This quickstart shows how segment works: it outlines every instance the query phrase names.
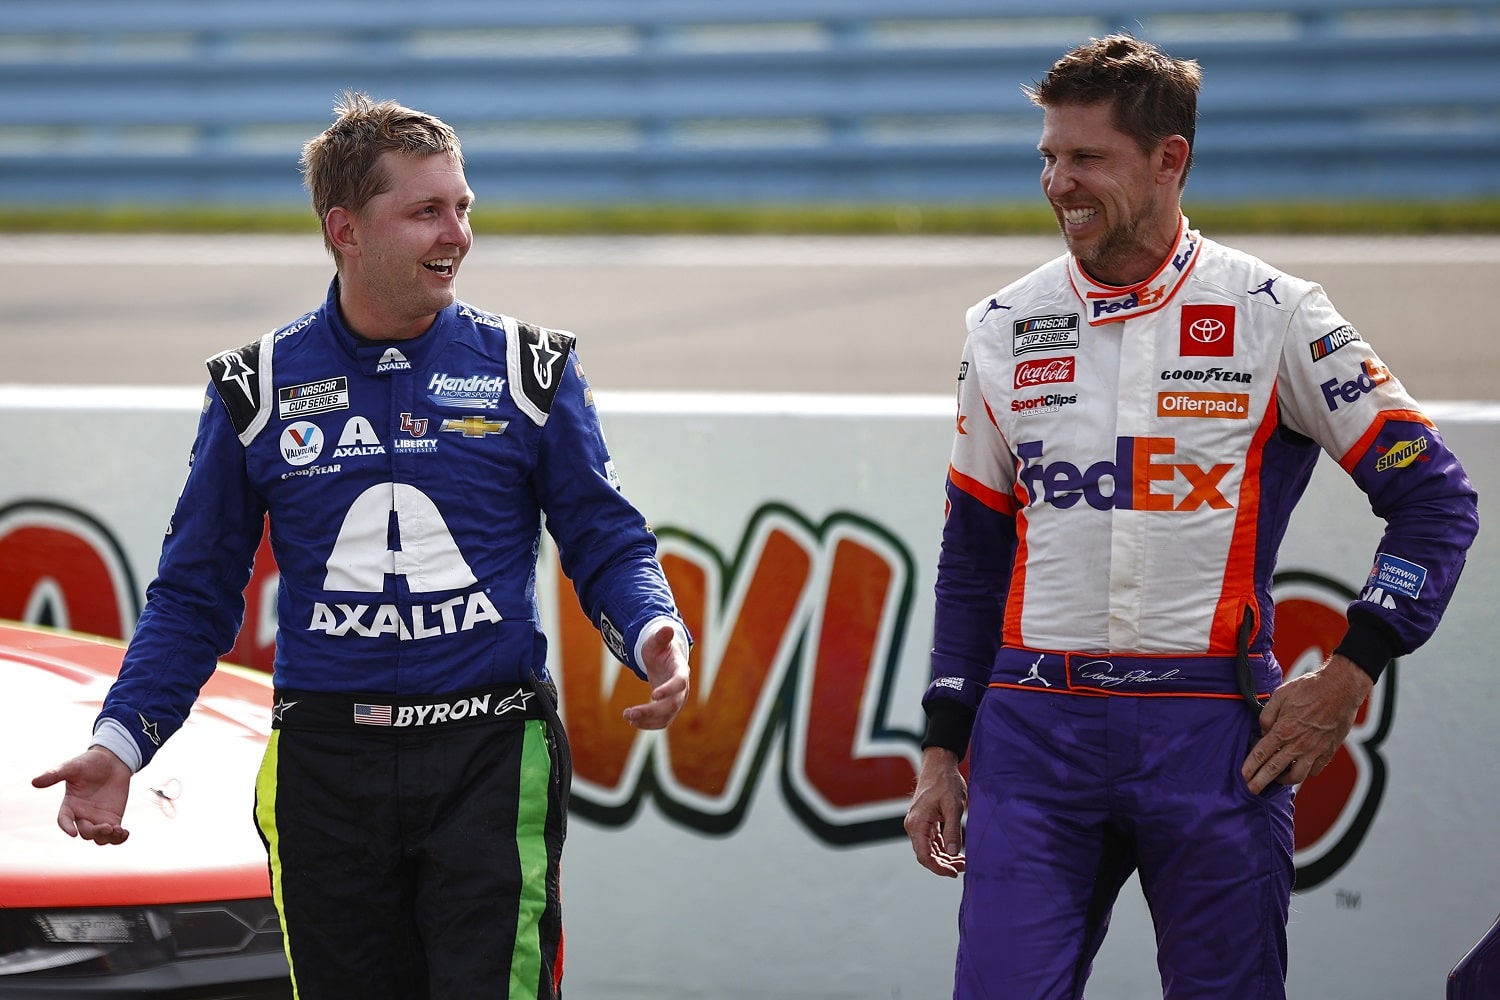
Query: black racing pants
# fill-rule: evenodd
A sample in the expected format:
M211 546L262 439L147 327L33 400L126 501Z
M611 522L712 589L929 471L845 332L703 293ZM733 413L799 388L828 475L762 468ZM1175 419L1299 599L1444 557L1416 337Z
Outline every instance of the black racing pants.
M471 997L552 1000L560 995L563 941L558 884L571 770L566 740L549 691L511 686L420 698L278 691L273 731L257 781L255 815L269 855L272 884L298 1000L460 1000Z

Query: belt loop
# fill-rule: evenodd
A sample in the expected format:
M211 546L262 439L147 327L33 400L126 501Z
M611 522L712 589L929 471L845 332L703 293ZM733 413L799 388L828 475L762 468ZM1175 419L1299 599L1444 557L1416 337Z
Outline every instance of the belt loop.
M1236 667L1236 677L1240 694L1255 716L1260 716L1263 706L1257 696L1253 671L1249 658L1249 646L1254 626L1254 616L1252 606L1246 603L1243 620L1238 633Z

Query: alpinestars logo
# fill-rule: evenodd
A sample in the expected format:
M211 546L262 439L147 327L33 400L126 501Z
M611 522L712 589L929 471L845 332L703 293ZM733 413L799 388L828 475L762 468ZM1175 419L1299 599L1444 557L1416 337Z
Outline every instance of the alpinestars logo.
M547 390L552 387L553 367L556 361L563 355L553 347L550 337L542 337L529 345L533 356L533 373L540 387Z
M219 360L225 369L219 377L221 383L236 383L247 399L254 399L249 384L249 378L257 373L249 366L238 352L230 351L220 356Z

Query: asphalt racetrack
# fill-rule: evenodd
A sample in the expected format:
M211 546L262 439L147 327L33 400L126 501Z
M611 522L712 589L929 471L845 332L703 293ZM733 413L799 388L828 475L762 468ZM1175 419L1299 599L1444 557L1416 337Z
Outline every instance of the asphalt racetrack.
M459 273L459 297L481 308L579 334L579 353L596 390L950 394L962 345L965 307L1062 251L1061 238L819 237L661 237L513 238L481 234ZM202 385L203 357L243 344L317 306L333 273L332 263L315 236L96 236L0 235L0 384ZM1225 236L1222 241L1257 254L1281 270L1318 281L1413 394L1422 401L1500 401L1500 341L1494 319L1500 294L1500 237L1310 238Z

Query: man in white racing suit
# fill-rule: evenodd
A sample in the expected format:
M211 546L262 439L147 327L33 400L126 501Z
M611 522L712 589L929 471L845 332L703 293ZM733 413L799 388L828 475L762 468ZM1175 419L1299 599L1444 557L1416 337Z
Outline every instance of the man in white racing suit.
M905 825L920 863L939 875L965 875L954 996L1016 999L1080 997L1120 885L1137 871L1154 919L1165 997L1284 997L1287 916L1293 876L1293 787L1330 761L1383 667L1430 637L1452 593L1477 526L1476 494L1437 429L1320 288L1193 231L1179 204L1191 159L1200 68L1119 34L1071 50L1028 94L1044 111L1041 181L1070 251L976 304L968 313L940 563L923 763ZM1321 668L1285 683L1272 654L1271 582L1280 541L1321 449L1349 473L1386 524L1363 595L1349 606L1347 635Z

